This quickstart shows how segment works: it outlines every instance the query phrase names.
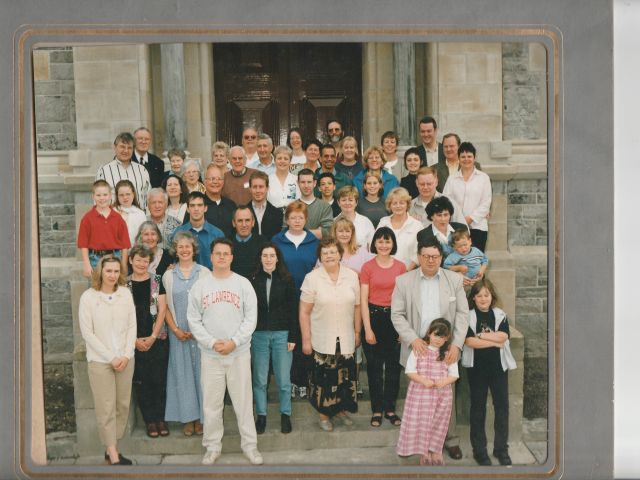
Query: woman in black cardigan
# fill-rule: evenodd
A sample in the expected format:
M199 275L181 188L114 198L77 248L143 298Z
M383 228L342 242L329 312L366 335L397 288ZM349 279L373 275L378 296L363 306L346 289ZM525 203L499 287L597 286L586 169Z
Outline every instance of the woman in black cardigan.
M258 303L258 317L256 330L253 334L251 344L252 379L253 393L256 409L256 430L258 434L264 433L266 426L267 402L267 388L270 357L273 364L273 369L278 387L281 418L281 433L291 433L291 385L290 374L293 348L299 340L298 305L294 281L287 269L281 251L273 242L267 242L261 246L258 257L258 264L255 272L250 279L256 292Z

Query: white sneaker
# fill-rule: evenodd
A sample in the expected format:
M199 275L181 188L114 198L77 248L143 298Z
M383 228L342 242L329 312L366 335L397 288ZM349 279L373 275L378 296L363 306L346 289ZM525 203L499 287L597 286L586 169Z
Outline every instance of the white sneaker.
M262 465L263 463L263 458L259 451L256 449L252 449L254 450L245 451L243 452L244 454L250 462L251 464L256 465Z
M307 397L307 387L302 386L304 387L298 387L299 394L299 398L301 398L302 399Z
M295 384L292 384L291 391L291 398L294 399L295 399L298 388Z
M202 460L202 464L205 465L210 465L214 464L217 459L219 458L221 453L217 451L207 450Z

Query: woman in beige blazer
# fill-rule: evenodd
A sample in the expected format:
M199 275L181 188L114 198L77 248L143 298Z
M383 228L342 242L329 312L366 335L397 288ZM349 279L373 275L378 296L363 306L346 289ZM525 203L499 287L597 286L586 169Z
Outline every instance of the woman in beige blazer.
M82 336L85 341L89 380L93 396L99 435L102 442L106 446L105 459L112 465L132 465L130 460L118 453L117 442L124 434L129 412L134 364L134 350L136 338L136 312L131 292L126 288L120 288L124 283L120 260L114 256L108 255L101 258L94 272L91 287L81 295L79 307L79 322Z

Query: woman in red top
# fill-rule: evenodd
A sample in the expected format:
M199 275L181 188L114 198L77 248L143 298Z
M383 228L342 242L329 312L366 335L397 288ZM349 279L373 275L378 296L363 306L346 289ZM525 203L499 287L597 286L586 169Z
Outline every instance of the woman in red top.
M362 318L364 327L364 339L362 343L367 363L367 371L372 412L371 426L380 428L383 415L395 426L400 426L402 420L395 414L395 404L398 395L401 367L399 362L400 354L400 344L398 340L398 334L391 321L391 299L397 277L407 272L404 263L391 257L396 253L397 247L395 235L390 227L381 227L375 232L371 244L371 252L377 256L364 264L360 273Z

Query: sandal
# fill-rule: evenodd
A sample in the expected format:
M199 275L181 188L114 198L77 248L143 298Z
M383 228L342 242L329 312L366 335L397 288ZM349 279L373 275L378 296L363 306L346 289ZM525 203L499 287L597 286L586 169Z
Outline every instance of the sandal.
M151 422L146 425L146 432L149 437L153 438L157 438L159 435L158 431L157 426L155 423Z
M157 425L160 436L168 436L170 432L169 431L167 423L163 421L159 422L158 421Z
M194 430L195 434L199 436L203 435L203 425L200 420L196 420L194 423Z
M183 434L188 437L191 437L194 433L194 422L186 422L188 423L184 424L183 430Z
M380 427L382 423L382 415L380 414L375 414L371 417L370 424L373 427Z
M397 427L401 425L401 418L396 415L395 413L389 414L390 413L385 413L384 417L389 420L392 425Z

